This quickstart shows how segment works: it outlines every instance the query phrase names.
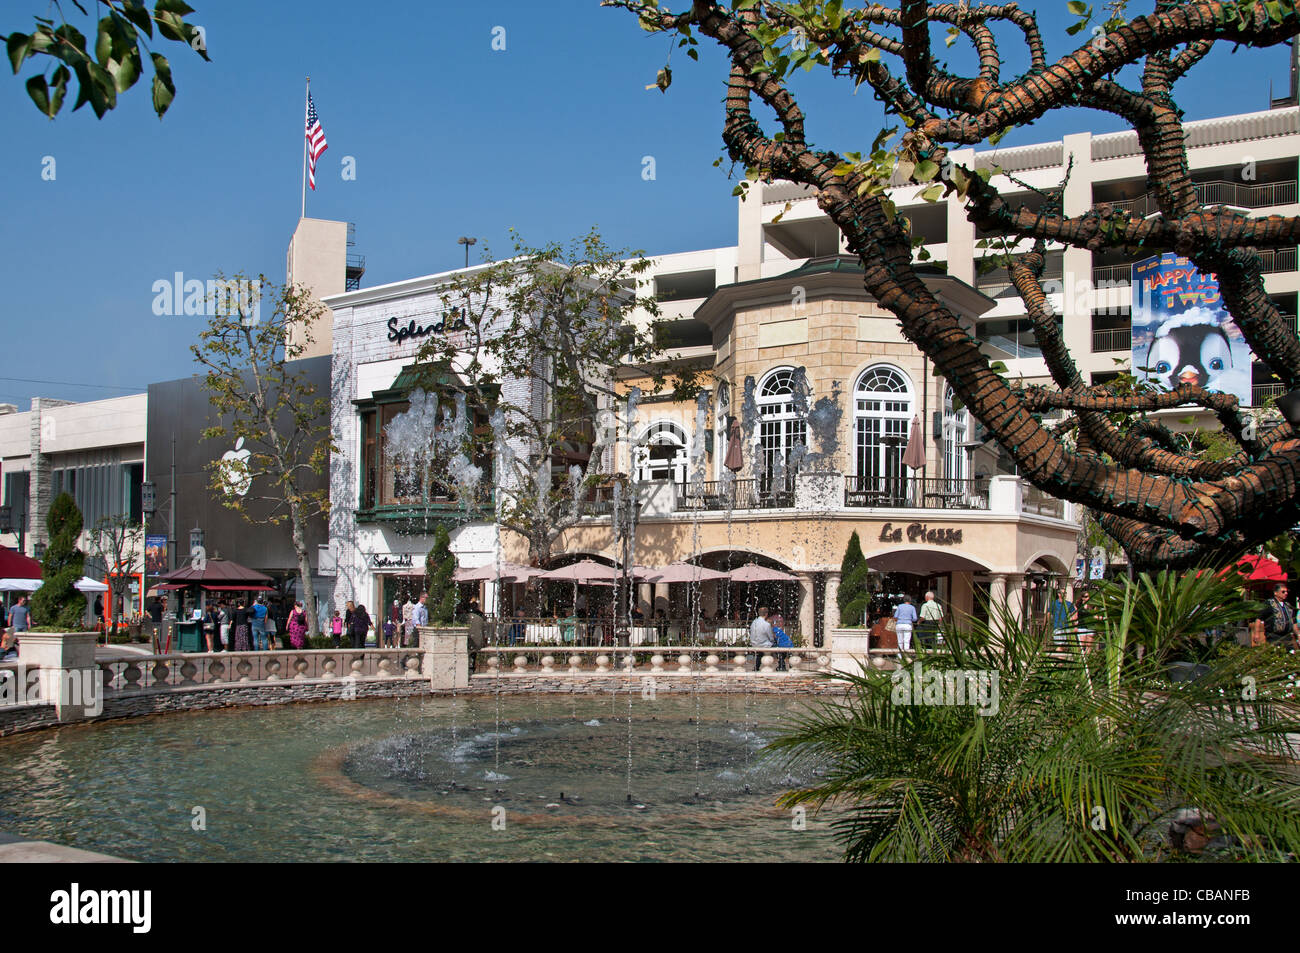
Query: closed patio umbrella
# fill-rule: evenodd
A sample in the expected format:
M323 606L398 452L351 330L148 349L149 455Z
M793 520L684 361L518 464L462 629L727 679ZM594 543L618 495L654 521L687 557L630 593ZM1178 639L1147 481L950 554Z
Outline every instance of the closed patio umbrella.
M926 464L925 449L919 417L914 415L911 425L907 445L902 458L902 463L914 470L923 468Z
M739 418L730 415L728 419L727 442L727 448L723 466L734 472L739 472L744 466L742 447L742 432Z

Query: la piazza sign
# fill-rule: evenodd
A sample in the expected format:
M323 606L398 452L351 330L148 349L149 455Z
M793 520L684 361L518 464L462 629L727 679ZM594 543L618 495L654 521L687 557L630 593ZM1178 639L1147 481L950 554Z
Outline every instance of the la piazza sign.
M953 527L936 527L917 522L903 527L896 527L891 523L884 523L879 536L879 541L886 543L903 543L905 536L907 542L944 546L961 544L963 531Z

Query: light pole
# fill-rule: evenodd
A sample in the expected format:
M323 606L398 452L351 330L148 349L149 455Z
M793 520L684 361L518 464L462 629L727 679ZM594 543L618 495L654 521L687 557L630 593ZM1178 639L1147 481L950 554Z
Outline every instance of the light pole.
M462 236L457 239L457 243L463 245L465 248L465 267L468 268L468 263L470 247L476 244L477 238Z

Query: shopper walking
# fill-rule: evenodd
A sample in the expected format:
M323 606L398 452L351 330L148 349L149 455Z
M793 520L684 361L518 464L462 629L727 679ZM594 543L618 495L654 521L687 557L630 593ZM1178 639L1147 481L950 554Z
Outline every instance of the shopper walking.
M927 591L919 613L919 620L916 627L917 638L921 645L928 649L936 647L938 643L940 626L943 618L943 610L936 598L936 594L932 591Z
M296 601L289 617L287 625L290 644L292 648L300 650L307 647L308 620L302 601Z
M367 635L372 627L372 623L363 604L357 605L352 611L350 631L353 649L360 649L365 647Z
M911 652L911 640L914 626L918 618L918 614L910 596L904 594L903 600L895 609L893 614L896 624L896 632L899 650L903 652Z
M247 652L252 650L250 635L250 613L245 604L245 600L241 597L237 601L236 607L233 613L234 639L234 650L238 652Z
M331 634L334 648L340 648L342 636L344 629L344 621L339 611L335 609L329 623L329 630Z

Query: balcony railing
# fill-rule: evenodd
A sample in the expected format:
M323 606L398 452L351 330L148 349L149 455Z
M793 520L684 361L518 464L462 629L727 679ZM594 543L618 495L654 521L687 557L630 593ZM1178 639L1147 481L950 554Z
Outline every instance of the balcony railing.
M1131 351L1131 328L1119 328L1117 329L1094 329L1092 333L1092 352Z
M1292 272L1297 268L1297 251L1295 247L1257 249L1256 253L1261 260L1261 272L1266 274ZM1126 285L1131 282L1132 263L1121 263L1092 267L1092 279L1095 286L1100 286L1105 282L1107 286Z
M787 481L784 489L779 486L773 487L768 480L737 479L728 481L703 481L689 484L679 489L677 504L677 510L704 510L709 511L739 509L785 508L794 507L793 480Z
M1249 184L1221 181L1197 183L1195 187L1199 203L1207 206L1228 205L1246 208L1256 208L1292 204L1297 201L1297 182L1292 180L1273 183ZM1132 216L1142 218L1159 211L1158 204L1153 193L1147 193L1136 198L1096 204L1108 204L1114 209L1128 211Z
M1064 501L1054 497L1031 485L1026 483L1023 490L1022 501L1022 512L1060 519L1064 519Z
M1252 400L1251 405L1255 407L1262 407L1269 398L1279 397L1288 392L1287 384L1279 383L1266 383L1262 384L1253 384L1252 389Z
M988 481L983 479L923 478L894 478L845 476L845 505L851 507L966 509L985 510L989 508Z

